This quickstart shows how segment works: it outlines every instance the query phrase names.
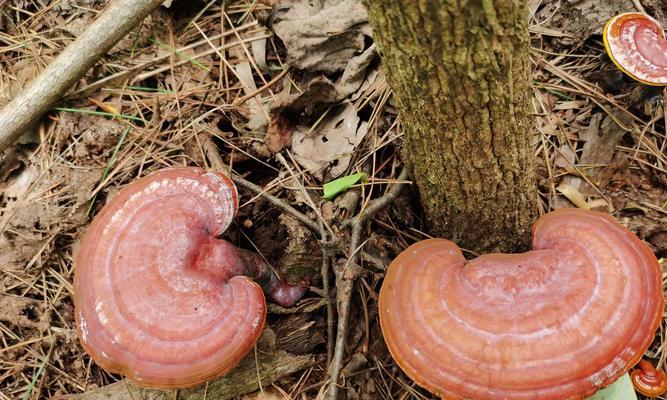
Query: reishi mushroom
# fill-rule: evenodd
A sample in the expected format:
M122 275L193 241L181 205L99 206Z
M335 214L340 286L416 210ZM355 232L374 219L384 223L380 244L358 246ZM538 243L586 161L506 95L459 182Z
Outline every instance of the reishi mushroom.
M654 254L642 241L611 217L602 213L572 209L561 209L542 216L533 226L533 250L520 254L487 254L467 262L454 242L442 239L431 239L419 242L407 248L389 266L379 297L379 314L382 331L391 354L403 371L418 384L444 399L485 399L529 400L581 399L612 383L638 361L651 342L660 320L664 301L661 285L661 270Z
M606 50L611 59L618 68L634 79L648 85L660 86L667 85L667 41L663 30L658 22L654 18L642 13L624 13L611 18L607 23L603 32L603 38Z
M140 179L123 188L97 215L85 235L75 261L74 294L76 325L82 345L95 362L107 371L124 375L144 387L173 388L189 387L222 375L231 369L252 349L264 326L266 306L262 288L276 302L284 306L293 305L303 294L307 285L303 282L293 286L281 279L259 255L240 249L218 238L232 222L238 207L237 191L232 181L223 174L208 172L198 168L167 168ZM261 282L261 287L251 279Z
M655 369L651 363L647 360L643 359L638 363L636 368L631 372L631 380L636 391L646 396L653 397L661 395L667 392L667 379L664 373Z

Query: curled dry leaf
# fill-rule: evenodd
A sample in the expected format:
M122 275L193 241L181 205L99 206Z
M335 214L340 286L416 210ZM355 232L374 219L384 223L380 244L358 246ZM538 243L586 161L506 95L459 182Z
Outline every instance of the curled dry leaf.
M292 149L298 162L312 173L315 177L321 181L325 178L332 179L341 175L347 168L350 162L352 153L356 147L363 139L368 131L367 122L361 121L354 106L346 101L342 106L332 109L327 116L312 130L305 127L298 127L292 137Z
M349 99L353 100L359 97L363 88L369 86L379 77L378 56L374 43L364 50L367 40L370 36L366 13L359 1L327 1L319 5L298 1L283 5L275 10L276 20L273 24L274 31L283 40L289 55L289 63L308 72L299 84L301 89L297 92L292 91L292 85L285 85L283 91L279 93L271 105L271 114L266 136L264 140L268 150L274 153L280 151L290 143L296 122L311 114L317 105L334 103ZM323 74L335 73L343 71L339 78L334 81Z
M294 93L290 91L291 85L286 85L284 90L277 95L271 106L273 114L281 113L296 116L306 108L320 103L329 104L340 100L337 95L335 84L325 76L318 76L309 80L302 85L302 91Z
M566 183L562 183L557 187L557 191L567 198L574 205L579 208L586 210L601 208L607 208L610 212L613 211L613 206L603 199L591 199L587 200L585 195L580 192L577 188ZM563 205L563 207L568 207L567 205Z
M366 39L371 37L371 33L367 13L361 2L357 0L345 0L343 1L327 1L322 8L315 8L305 1L291 3L285 10L277 15L276 20L273 24L274 31L283 42L287 50L289 63L299 69L332 73L343 70L351 59L364 49Z
M291 85L286 85L285 89L276 98L272 104L272 111L264 140L267 147L271 152L276 153L289 145L292 140L292 134L295 128L296 121L300 119L304 111L309 109L312 110L314 106L322 103L327 104L334 103L337 99L335 85L327 78L322 75L312 79L305 85L305 89L301 92L293 93L290 91Z
M359 97L361 89L371 84L378 76L379 69L371 64L379 58L374 44L360 55L350 60L341 77L334 82L322 75L311 78L302 86L302 91L295 93L291 91L291 85L286 85L284 90L277 95L271 106L273 114L279 113L297 115L308 107L321 103L327 104L345 100L349 97L354 100Z
M373 44L360 55L351 59L345 69L342 76L335 83L338 99L341 100L351 96L352 100L358 98L363 87L371 84L377 78L379 71L379 67L373 67L374 63L379 59L375 44Z

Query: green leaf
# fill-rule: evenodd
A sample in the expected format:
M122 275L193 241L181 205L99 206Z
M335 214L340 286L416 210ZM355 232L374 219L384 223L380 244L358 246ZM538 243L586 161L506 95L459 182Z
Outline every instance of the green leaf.
M361 180L365 180L366 174L362 172L351 175L339 178L324 184L324 194L323 198L329 200L333 199L337 195L345 191L355 184Z
M626 373L610 386L604 389L599 391L593 396L588 398L587 400L638 400L632 383L629 374Z

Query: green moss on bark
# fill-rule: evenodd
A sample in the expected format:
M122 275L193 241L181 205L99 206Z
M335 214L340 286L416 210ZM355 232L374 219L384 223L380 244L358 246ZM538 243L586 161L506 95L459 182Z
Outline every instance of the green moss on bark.
M433 234L452 239L465 248L481 252L493 250L514 250L525 246L529 240L530 225L536 214L537 194L531 142L531 127L527 16L525 0L366 0L375 39L382 53L383 64L395 97L406 136L404 157L418 186Z

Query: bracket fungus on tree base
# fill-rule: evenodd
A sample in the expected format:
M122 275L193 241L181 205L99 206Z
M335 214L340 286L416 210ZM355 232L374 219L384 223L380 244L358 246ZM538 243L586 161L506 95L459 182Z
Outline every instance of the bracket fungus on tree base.
M390 265L379 297L380 323L390 352L399 365L415 382L445 399L488 399L529 400L581 399L612 383L638 361L651 342L660 320L664 302L661 285L661 270L653 253L641 240L609 216L601 213L574 209L561 209L543 216L533 226L533 250L520 254L487 254L467 262L454 242L442 239L431 239L416 243L401 253Z
M266 307L263 289L277 303L288 306L296 302L305 292L305 284L292 286L279 278L259 255L240 249L218 238L232 222L238 206L237 190L229 178L220 173L210 173L198 168L169 168L140 179L123 188L97 215L84 238L75 261L74 294L77 330L83 346L96 363L108 371L125 375L143 387L178 388L192 386L224 374L231 369L252 349L264 326ZM261 287L247 276L261 282Z
M615 65L632 78L645 84L659 86L667 85L667 41L663 30L658 22L654 18L642 13L626 13L615 16L608 21L603 32L603 38L606 50Z

